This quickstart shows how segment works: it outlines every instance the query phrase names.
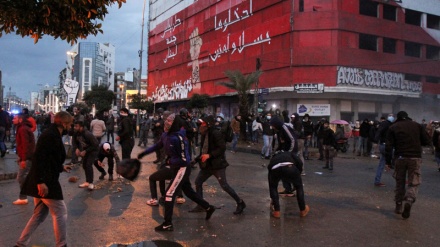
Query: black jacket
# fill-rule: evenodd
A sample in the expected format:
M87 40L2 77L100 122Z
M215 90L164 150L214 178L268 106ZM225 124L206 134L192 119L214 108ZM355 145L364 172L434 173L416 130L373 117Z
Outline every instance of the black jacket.
M133 130L132 121L131 121L129 116L124 116L126 117L122 117L121 121L118 127L118 135L120 138L120 142L127 141L125 140L130 140L133 136Z
M32 161L32 165L29 173L22 187L21 194L39 198L37 184L45 183L49 190L48 195L44 198L48 199L63 200L62 188L59 182L59 174L63 171L64 167L63 164L66 158L66 154L61 135L56 125L53 124L42 133L38 139L34 155Z
M409 119L399 119L389 127L387 137L385 149L386 157L386 163L391 164L392 155L392 151L394 147L394 156L397 157L401 156L407 158L421 158L422 150L422 146L427 145L431 142L426 132L421 125Z
M379 143L379 144L384 143L386 142L386 138L388 130L392 123L390 122L391 121L385 120L381 122L375 135L375 141Z
M222 134L217 128L210 127L207 134L204 138L208 137L208 153L210 156L206 163L206 166L201 169L214 170L226 168L230 164L226 160L225 154L226 148L226 143L224 138ZM200 150L204 149L201 145ZM203 144L203 140L201 143Z
M282 163L291 163L301 172L302 172L303 166L302 162L298 157L298 156L290 152L278 152L274 154L274 155L271 159L267 168L268 168L269 172L271 172L272 168L276 165Z

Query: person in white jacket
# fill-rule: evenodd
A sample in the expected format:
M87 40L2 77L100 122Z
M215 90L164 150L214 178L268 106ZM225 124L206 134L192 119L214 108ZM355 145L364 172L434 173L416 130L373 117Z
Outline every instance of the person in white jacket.
M104 134L106 130L106 126L104 121L102 120L103 118L101 114L96 114L94 119L91 122L90 126L90 130L95 137L98 141L98 143L101 143L101 139Z
M253 144L254 144L258 143L259 135L262 131L263 129L260 117L259 116L255 118L252 124L252 140Z

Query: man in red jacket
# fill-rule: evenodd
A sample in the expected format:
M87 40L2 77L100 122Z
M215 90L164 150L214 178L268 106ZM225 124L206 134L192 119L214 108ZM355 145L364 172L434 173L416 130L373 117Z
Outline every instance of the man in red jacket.
M34 152L35 146L35 138L33 133L31 129L32 125L27 119L26 115L22 113L15 115L12 122L16 127L16 149L18 157L17 161L19 168L17 175L17 179L20 185L20 188L22 188L25 179L30 169L32 156ZM12 204L19 205L24 205L28 203L27 196L20 193L19 198Z

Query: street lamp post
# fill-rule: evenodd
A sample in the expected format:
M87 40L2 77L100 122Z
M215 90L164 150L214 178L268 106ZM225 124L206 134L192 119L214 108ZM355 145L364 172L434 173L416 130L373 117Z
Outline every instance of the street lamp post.
M142 64L143 46L144 28L144 17L146 4L146 0L144 0L143 10L142 17L141 39L141 46L139 52L140 61L139 72L139 80L137 85L138 89L138 98L140 102L141 100L140 94L141 88L142 68ZM140 112L139 105L137 111L136 128L136 132L137 136L139 134L140 116Z

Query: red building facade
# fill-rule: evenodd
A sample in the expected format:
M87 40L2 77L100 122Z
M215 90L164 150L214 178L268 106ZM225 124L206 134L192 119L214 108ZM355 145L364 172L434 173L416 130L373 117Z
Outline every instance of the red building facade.
M259 101L267 101L266 110L272 107L314 116L328 116L332 119L341 118L351 121L367 117L373 119L389 113L405 110L414 118L435 119L440 112L437 108L440 92L440 0L422 1L429 6L417 7L421 4L389 1L354 0L350 1L340 0L206 0L202 1L185 1L185 5L175 5L163 3L150 6L151 29L149 36L148 81L147 96L155 101L175 108L180 107L195 93L204 93L211 96L212 106L209 111L214 113L219 112L231 116L237 113L238 107L233 97L234 91L216 83L228 80L223 73L228 70L238 70L245 74L255 71L257 58L261 61L262 74L257 87L265 92L259 96Z

